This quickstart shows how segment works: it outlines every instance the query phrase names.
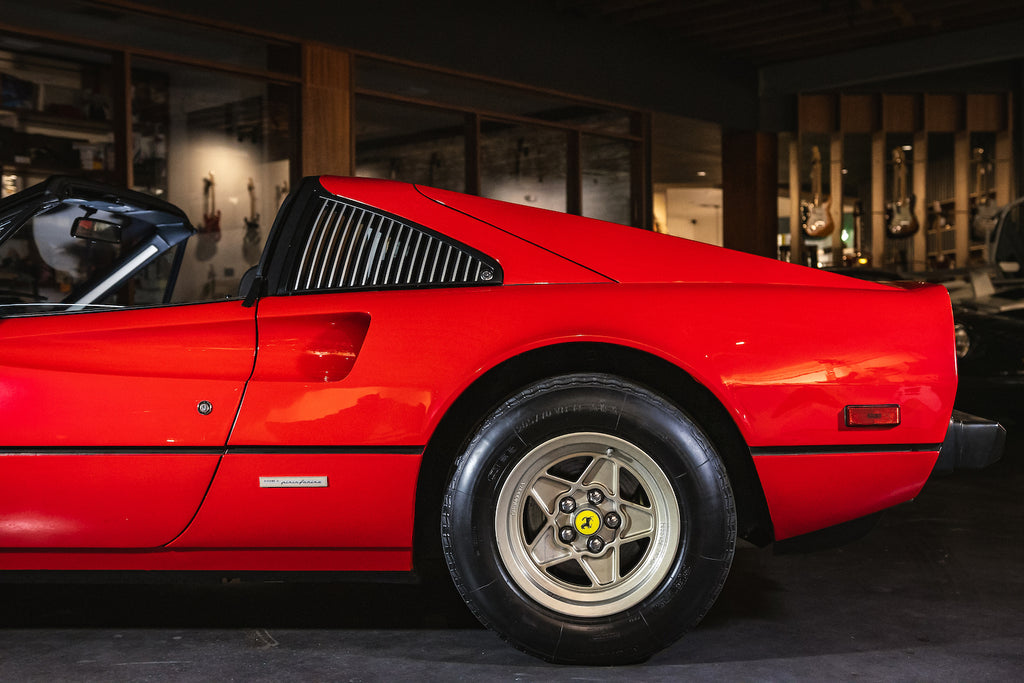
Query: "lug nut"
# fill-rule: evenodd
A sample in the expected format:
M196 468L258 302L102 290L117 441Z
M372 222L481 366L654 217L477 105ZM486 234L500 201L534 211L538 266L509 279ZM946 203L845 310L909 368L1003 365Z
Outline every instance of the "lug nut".
M576 501L571 497L564 497L559 503L559 507L560 511L567 514L573 512L576 508Z
M559 529L559 536L560 540L567 544L571 543L575 540L576 536L576 531L570 526L564 526Z
M621 518L619 514L615 512L610 512L605 515L604 520L606 526L611 529L616 529L620 526L621 522Z
M587 494L587 498L590 503L594 505L600 504L604 499L604 494L600 490L596 489L591 489Z
M600 537L595 535L590 537L587 542L587 547L589 551L595 554L600 553L603 549L605 544L604 540Z

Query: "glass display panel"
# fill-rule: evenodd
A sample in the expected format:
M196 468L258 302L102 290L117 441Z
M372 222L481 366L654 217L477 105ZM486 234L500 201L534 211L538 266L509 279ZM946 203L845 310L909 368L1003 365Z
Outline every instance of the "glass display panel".
M5 23L30 29L86 37L126 49L137 48L151 52L156 51L224 64L291 75L299 75L299 46L290 43L202 26L192 22L157 16L121 7L105 6L101 8L84 0L35 0L31 2L4 3L3 18Z
M841 265L848 267L864 267L872 265L872 233L871 138L870 134L846 134L843 139L842 196L842 240L844 251Z
M189 240L173 302L208 300L236 296L242 274L257 263L276 212L289 189L294 159L296 88L194 68L136 58L132 72L133 110L134 189L154 194L184 209L200 233Z
M564 212L567 206L566 176L567 172L567 143L565 131L490 121L483 121L481 125L481 196Z
M85 175L100 181L115 181L118 175L115 149L113 79L110 54L67 47L38 41L0 36L0 158L4 179L3 196L32 185L54 174Z
M465 119L463 115L435 109L391 102L361 96L356 99L356 176L398 180L462 192L466 190L465 175Z
M628 113L610 108L588 104L535 91L417 68L359 56L356 61L355 79L357 88L455 106L461 109L468 108L487 112L525 116L545 121L582 127L597 132L625 135L630 134L630 119Z
M631 188L632 142L589 135L581 137L582 215L589 217L628 225L633 223Z

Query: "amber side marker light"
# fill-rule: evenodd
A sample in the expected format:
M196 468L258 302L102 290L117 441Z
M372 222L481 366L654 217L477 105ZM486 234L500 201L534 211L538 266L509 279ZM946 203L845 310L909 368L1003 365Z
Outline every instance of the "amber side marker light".
M845 411L845 422L847 427L863 427L896 426L900 425L900 405L874 405L846 406Z

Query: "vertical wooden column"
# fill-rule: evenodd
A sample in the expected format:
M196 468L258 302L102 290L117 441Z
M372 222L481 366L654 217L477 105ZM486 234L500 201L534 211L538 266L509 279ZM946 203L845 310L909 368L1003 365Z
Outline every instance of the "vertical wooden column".
M877 132L872 135L871 154L871 176L872 180L871 199L871 218L870 222L872 239L871 246L872 259L875 266L883 266L885 250L885 232L886 175L887 153L886 136L885 132Z
M790 199L790 260L794 263L804 264L803 246L804 238L802 226L799 167L799 141L795 138L789 142L789 176L788 180Z
M306 43L303 47L302 117L302 156L301 161L302 175L337 174L354 174L354 146L352 125L351 60L349 53L326 45Z
M913 146L912 186L911 193L916 199L914 214L918 221L919 230L912 238L912 248L909 262L911 270L917 271L927 269L927 246L926 242L927 216L927 194L928 136L927 132L915 132Z
M777 252L778 214L777 207L777 135L762 132L725 130L722 136L723 209L723 242L725 247L773 258Z
M995 203L1000 206L1008 203L1015 198L1013 191L1014 186L1013 179L1014 172L1013 155L1013 136L1012 131L1001 131L996 134L995 157Z
M971 160L970 133L965 131L955 132L954 143L954 214L956 261L956 266L960 268L966 267L968 261L970 226L969 196L970 192L970 164Z
M843 203L843 177L844 157L843 134L840 132L836 132L831 135L830 144L830 210L835 228L831 236L832 262L833 267L842 265L843 248L842 233L844 208Z

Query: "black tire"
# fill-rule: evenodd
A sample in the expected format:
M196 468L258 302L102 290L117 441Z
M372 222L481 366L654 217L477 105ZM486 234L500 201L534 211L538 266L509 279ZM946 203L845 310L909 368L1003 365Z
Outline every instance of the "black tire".
M606 374L576 374L541 381L518 393L487 419L457 461L443 500L441 528L445 560L458 590L478 620L520 649L552 662L592 665L624 664L642 661L671 643L700 620L716 599L730 568L736 540L736 508L725 468L708 438L686 414L649 390ZM587 546L600 536L602 549Z

